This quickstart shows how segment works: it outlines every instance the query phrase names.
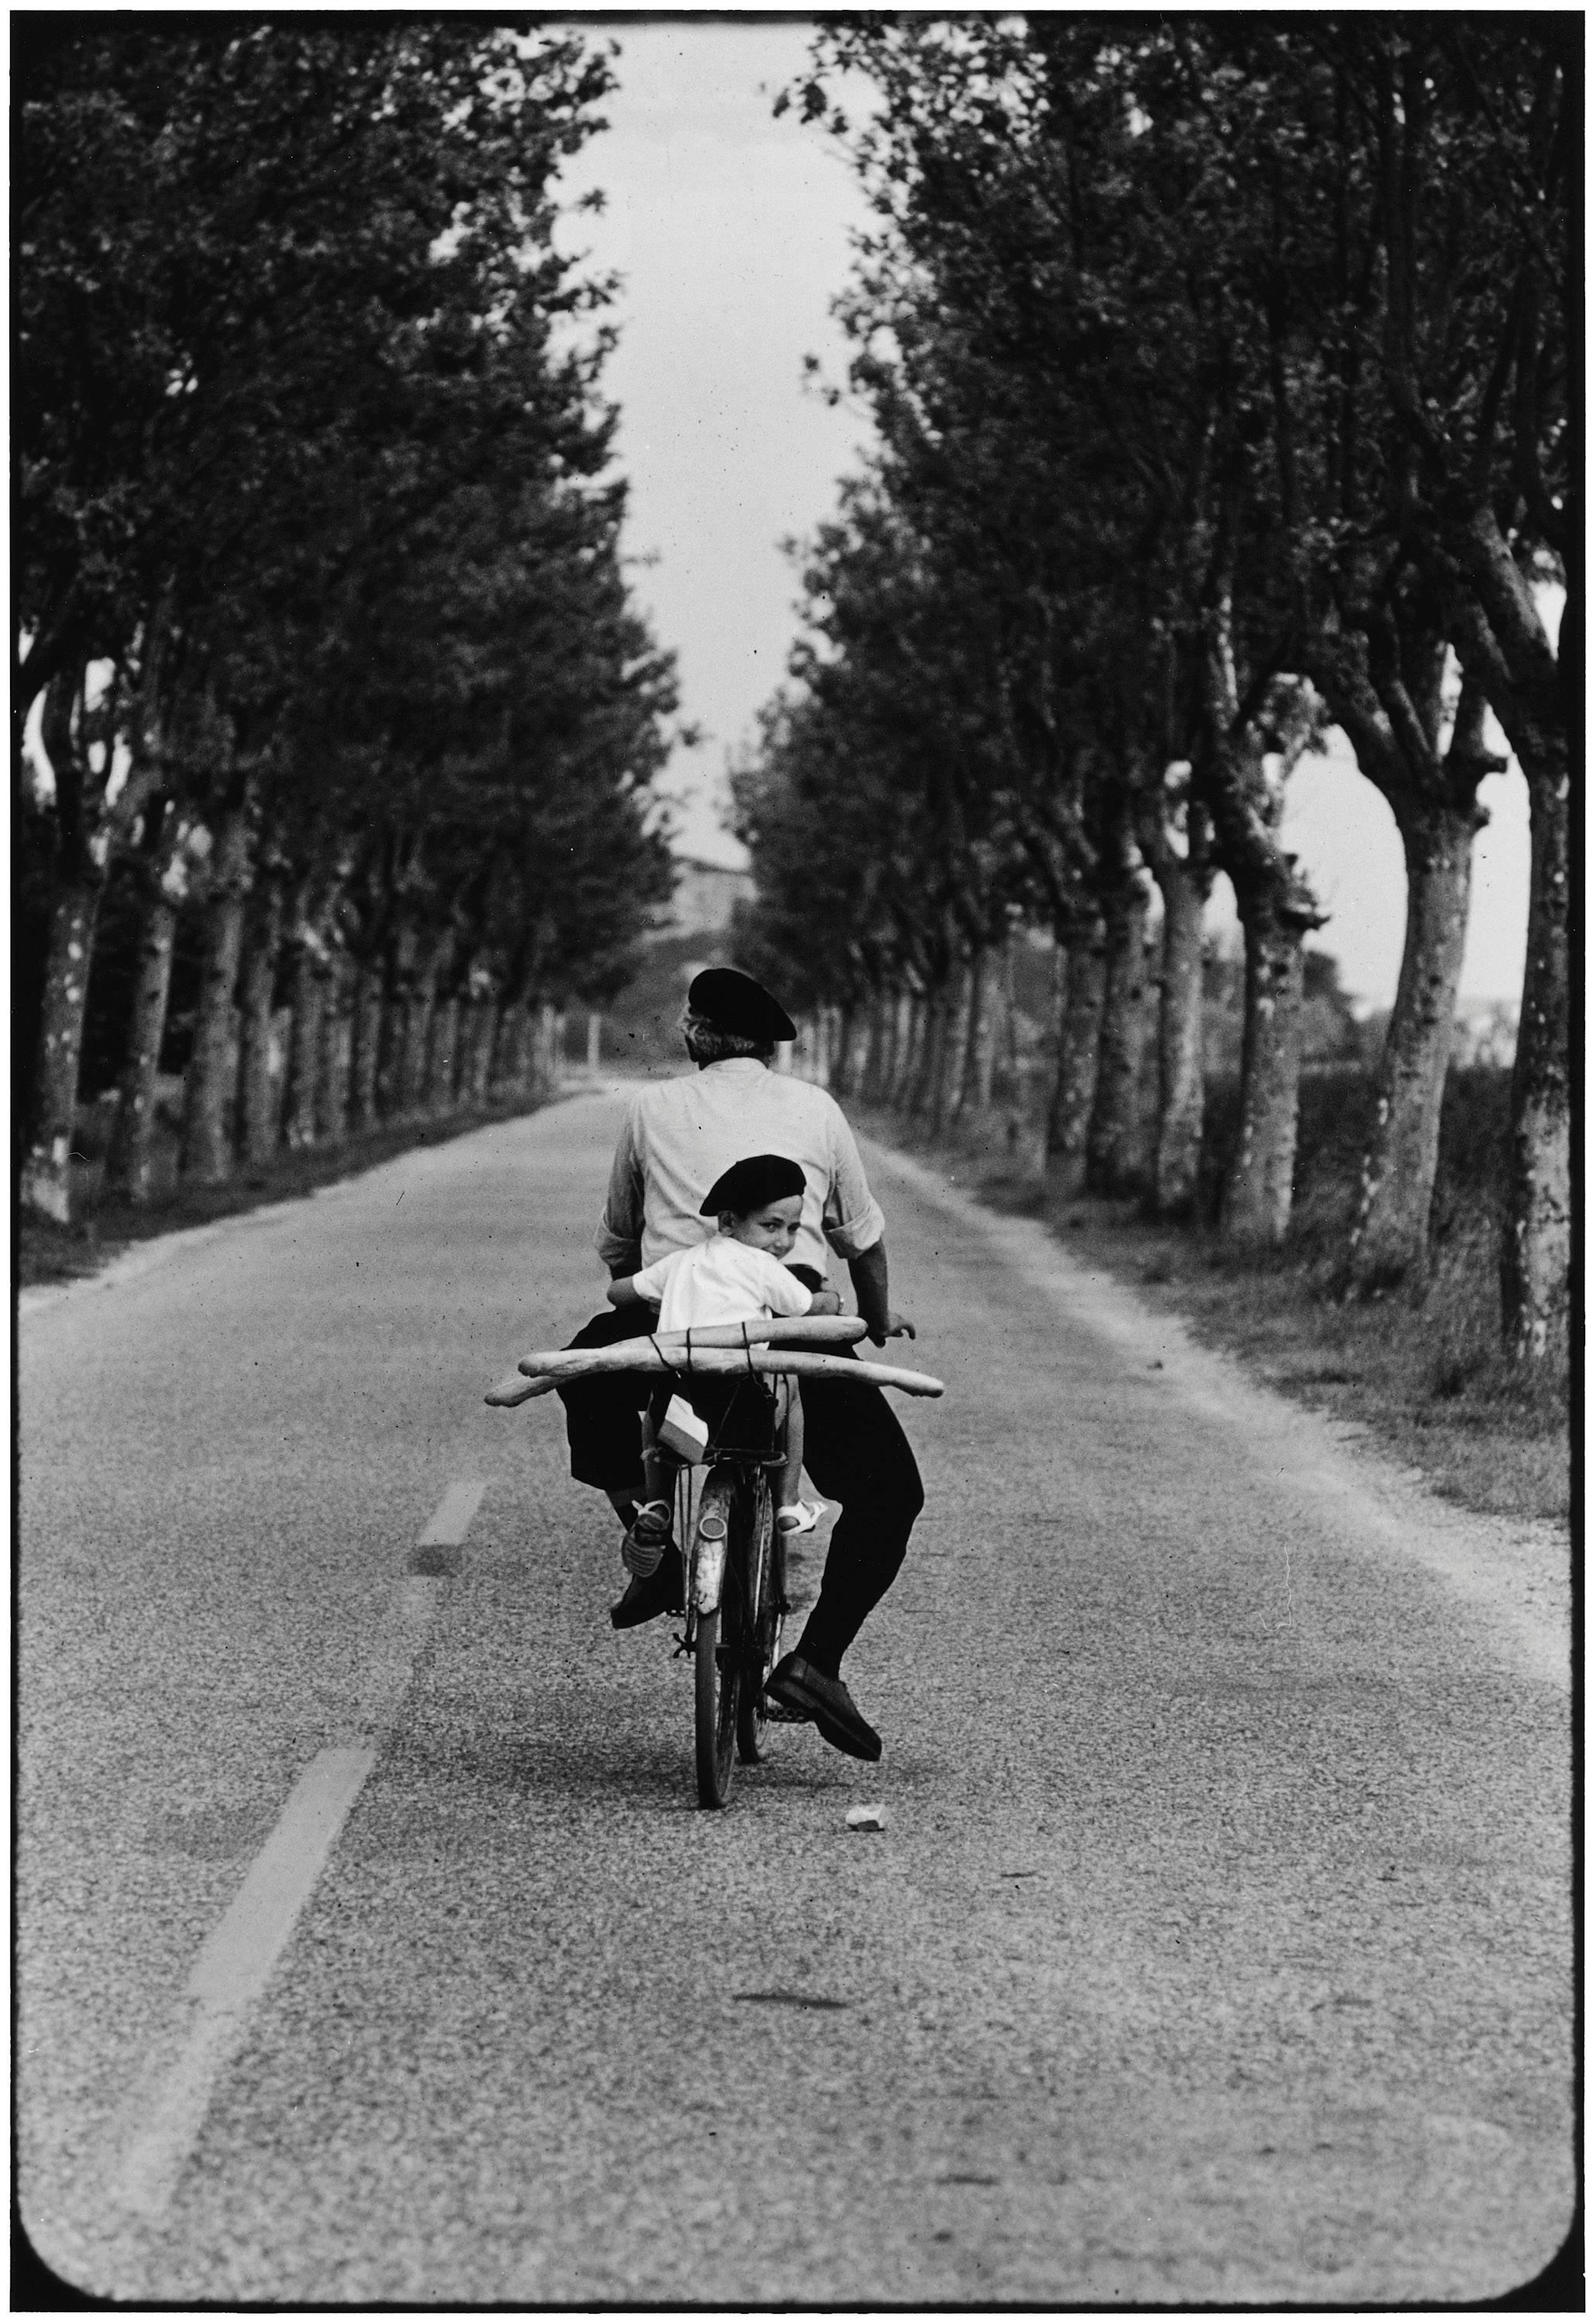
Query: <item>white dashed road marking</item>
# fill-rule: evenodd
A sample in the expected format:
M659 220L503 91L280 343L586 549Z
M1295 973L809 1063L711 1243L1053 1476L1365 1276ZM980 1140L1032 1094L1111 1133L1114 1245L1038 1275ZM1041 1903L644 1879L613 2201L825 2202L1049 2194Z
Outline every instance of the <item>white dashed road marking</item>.
M471 1522L482 1498L485 1487L482 1483L461 1483L449 1486L432 1519L417 1538L417 1547L457 1546L463 1542Z
M377 1760L382 1739L391 1726L441 1600L442 1580L411 1573L403 1579L371 1644L352 1739L324 1748L303 1771L229 1909L200 1951L167 2034L152 2049L125 2119L129 2126L112 2180L113 2197L121 2206L151 2221L164 2216L200 2134L216 2088L244 2044L249 2020ZM417 1548L459 1547L486 1490L481 1482L451 1484L416 1542Z

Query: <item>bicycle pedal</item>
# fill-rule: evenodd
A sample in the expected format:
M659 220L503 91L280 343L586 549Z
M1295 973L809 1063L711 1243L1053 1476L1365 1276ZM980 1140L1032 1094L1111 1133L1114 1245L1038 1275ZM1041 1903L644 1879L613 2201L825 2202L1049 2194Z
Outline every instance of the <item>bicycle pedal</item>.
M767 1694L764 1698L764 1710L767 1722L790 1725L803 1725L812 1722L807 1714L791 1710Z

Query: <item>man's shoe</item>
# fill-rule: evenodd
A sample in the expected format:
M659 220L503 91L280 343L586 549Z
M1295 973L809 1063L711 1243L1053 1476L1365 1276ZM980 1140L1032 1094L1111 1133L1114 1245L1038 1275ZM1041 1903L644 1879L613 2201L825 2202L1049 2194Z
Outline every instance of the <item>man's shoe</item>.
M787 1655L775 1667L766 1684L765 1694L789 1713L812 1722L823 1739L840 1751L864 1760L877 1761L883 1753L880 1737L859 1712L846 1685L839 1678L827 1677L796 1653Z
M673 1546L667 1546L656 1570L646 1578L632 1577L610 1611L611 1627L619 1630L641 1625L663 1614L682 1611L683 1605L683 1581L681 1552Z

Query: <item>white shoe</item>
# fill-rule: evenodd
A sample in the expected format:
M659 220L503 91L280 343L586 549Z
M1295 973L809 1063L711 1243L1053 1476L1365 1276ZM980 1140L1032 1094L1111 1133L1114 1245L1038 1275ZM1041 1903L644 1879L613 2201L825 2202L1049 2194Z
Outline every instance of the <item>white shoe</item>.
M826 1513L830 1504L824 1501L809 1502L802 1499L795 1503L784 1505L776 1511L776 1527L785 1537L813 1531L820 1519Z

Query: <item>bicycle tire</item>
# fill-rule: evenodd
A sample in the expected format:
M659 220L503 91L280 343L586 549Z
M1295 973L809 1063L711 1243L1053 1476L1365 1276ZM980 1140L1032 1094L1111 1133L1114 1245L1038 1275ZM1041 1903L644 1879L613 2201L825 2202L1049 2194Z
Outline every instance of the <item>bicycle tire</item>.
M700 1804L710 1809L724 1807L729 1795L737 1740L738 1700L743 1673L735 1610L741 1594L739 1581L743 1562L735 1484L730 1474L716 1474L707 1481L701 1499L698 1524L719 1516L725 1520L727 1553L720 1607L697 1613L694 1646L695 1768Z
M737 1740L738 1758L745 1763L757 1763L762 1758L767 1719L764 1684L779 1654L783 1614L781 1560L771 1492L763 1470L757 1474L748 1496L751 1504L747 1536L747 1579L743 1625L746 1657L738 1706Z

